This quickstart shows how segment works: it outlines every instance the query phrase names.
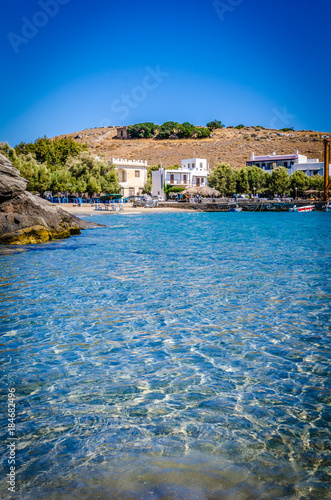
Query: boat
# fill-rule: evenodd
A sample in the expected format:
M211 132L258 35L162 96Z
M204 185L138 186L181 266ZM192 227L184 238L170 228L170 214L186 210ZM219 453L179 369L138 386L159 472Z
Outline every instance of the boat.
M232 212L241 212L242 210L242 208L240 207L235 207L233 208L229 208L229 210L227 211Z
M289 208L289 211L294 212L309 212L313 211L315 207L312 205L310 205L298 207L295 204L293 207Z

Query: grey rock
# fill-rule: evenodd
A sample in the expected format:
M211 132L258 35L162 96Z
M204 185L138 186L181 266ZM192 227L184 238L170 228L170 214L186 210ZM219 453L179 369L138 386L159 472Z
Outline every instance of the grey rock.
M47 201L26 191L27 181L21 177L19 171L13 167L11 163L7 158L0 154L0 244L30 244L44 242L49 240L68 237L73 234L80 234L81 229L101 227L100 225L84 221L70 214L58 206L54 205Z

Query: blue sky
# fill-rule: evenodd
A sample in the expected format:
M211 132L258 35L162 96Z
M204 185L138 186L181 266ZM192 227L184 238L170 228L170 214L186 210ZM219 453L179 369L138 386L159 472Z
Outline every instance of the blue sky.
M169 120L204 125L212 119L222 120L225 125L243 124L279 128L292 126L296 129L330 131L331 104L330 93L331 76L330 45L331 1L327 0L172 0L158 3L149 0L120 2L109 0L4 0L0 23L2 75L0 82L1 98L0 141L7 141L12 145L46 135L50 137L98 126L131 124L144 121L153 121L159 124Z

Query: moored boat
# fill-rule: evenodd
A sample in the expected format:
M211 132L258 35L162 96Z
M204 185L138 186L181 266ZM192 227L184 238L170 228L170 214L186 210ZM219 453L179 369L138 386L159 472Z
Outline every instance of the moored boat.
M312 205L310 205L298 207L295 204L293 207L289 208L289 211L294 212L310 212L314 210L314 206Z
M233 208L229 208L229 212L241 212L242 210L242 208L240 207L235 207Z

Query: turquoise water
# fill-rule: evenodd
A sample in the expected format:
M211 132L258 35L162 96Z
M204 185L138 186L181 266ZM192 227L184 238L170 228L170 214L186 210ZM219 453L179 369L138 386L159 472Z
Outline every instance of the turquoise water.
M6 249L1 256L1 389L6 399L8 388L16 388L17 449L16 494L7 495L3 475L0 485L2 498L37 499L175 499L214 500L283 499L308 500L329 498L331 465L330 452L331 393L330 374L330 213L305 214L201 213L96 216L91 219L108 224L107 228L85 231L80 236L44 245ZM8 474L6 439L2 443L3 471ZM2 430L6 438L6 418L2 412Z

